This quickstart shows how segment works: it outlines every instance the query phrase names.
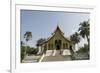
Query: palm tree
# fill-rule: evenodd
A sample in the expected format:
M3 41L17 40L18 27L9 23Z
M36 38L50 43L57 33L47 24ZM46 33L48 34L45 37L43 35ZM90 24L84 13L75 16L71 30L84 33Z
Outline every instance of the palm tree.
M74 45L79 43L80 42L80 38L79 33L75 32L74 34L70 36L70 39Z
M80 38L79 33L75 32L74 34L70 36L70 39L74 45L78 44L80 42ZM74 52L72 48L71 47L71 51L72 57L71 55L72 59L76 59L74 57ZM75 47L74 48L75 50Z
M88 46L89 48L89 35L90 31L89 24L90 26L89 21L90 20L86 21L85 21L79 24L80 25L79 30L78 30L80 34L83 38L87 38Z
M27 31L24 35L25 41L26 39L26 44L25 55L26 55L27 46L27 42L32 38L32 32Z

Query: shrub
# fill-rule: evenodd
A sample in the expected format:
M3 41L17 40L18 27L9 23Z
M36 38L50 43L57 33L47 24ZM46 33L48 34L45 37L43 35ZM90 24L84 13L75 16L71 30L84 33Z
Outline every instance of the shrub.
M38 49L36 48L32 48L28 47L26 52L27 52L28 55L32 55L32 54L36 55L38 51Z
M21 46L21 63L24 58L26 56L24 55L25 51L25 47L23 46Z
M89 48L87 44L84 44L84 47L80 47L80 49L76 52L79 53L88 53L89 52Z

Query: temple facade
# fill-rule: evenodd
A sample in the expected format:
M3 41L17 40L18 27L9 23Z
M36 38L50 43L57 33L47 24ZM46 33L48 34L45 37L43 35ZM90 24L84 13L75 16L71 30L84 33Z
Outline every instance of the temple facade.
M59 27L58 25L55 30L51 35L52 36L48 38L41 46L42 50L46 50L44 51L51 50L57 50L61 51L66 50L72 50L73 46L74 46L70 40L64 36L64 34Z

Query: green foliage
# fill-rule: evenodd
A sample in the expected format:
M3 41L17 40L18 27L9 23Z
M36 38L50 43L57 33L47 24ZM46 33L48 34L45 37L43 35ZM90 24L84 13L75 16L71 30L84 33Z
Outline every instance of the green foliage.
M36 45L37 47L42 45L46 40L47 39L41 38L37 40L37 44Z
M27 31L24 35L25 40L28 41L32 38L32 32Z
M90 34L90 25L89 20L87 21L85 21L79 24L79 26L80 26L78 30L80 34L80 36L84 37L82 38L87 38L87 40L88 44L84 44L84 47L82 47L76 52L81 53L86 53L89 59L89 50L90 42L89 44Z
M24 37L26 41L26 46L27 46L27 42L32 38L32 32L28 31L24 34ZM27 54L27 50L29 47L25 47L24 56Z
M29 55L37 55L38 49L36 48L31 47L27 46L22 46L21 44L21 54L20 52L21 56L20 54L21 58L21 63L22 61L25 57L26 54ZM27 48L27 49L26 50L26 48ZM25 53L25 52L26 52L27 53Z
M36 48L31 47L27 46L26 54L27 53L29 55L34 55L32 54L36 55L38 51L38 49Z
M87 21L85 21L79 24L79 27L80 25L78 32L79 30L80 35L84 38L86 37L88 42L88 48L90 44L89 42L90 36L90 27L89 20Z
M84 47L80 47L80 49L76 52L79 53L89 53L89 48L87 44L84 44Z
M80 25L79 29L80 35L84 38L89 36L90 31L89 24L90 26L89 21L85 21L79 24Z
M84 47L80 47L80 49L76 52L77 54L75 57L75 59L80 60L87 60L88 59L89 61L90 57L89 48L87 44L84 44Z
M70 36L70 40L74 43L72 44L76 44L80 42L80 38L78 33L76 31L74 34Z
M21 56L20 54L21 58L21 63L24 58L26 56L24 55L25 53L25 47L23 46L21 46Z

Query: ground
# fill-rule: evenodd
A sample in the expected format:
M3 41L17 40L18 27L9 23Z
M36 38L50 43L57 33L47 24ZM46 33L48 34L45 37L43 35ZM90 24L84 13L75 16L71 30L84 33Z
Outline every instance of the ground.
M56 56L45 56L42 61L42 62L46 62L59 61L70 61L71 59L71 57L70 56L66 56L58 55Z
M22 63L34 63L34 62L71 61L72 60L72 56L71 55L60 55L60 54L56 54L55 56L49 55L49 53L46 54L43 54L42 56L40 55L35 56L35 55L30 55L30 56L27 55L27 56L24 58L24 60L22 61ZM74 59L73 60L89 60L88 54L87 53L79 53L79 54L76 53L74 54ZM49 55L49 56L48 55Z
M41 57L42 56L37 56L33 55L29 56L27 55L22 62L23 63L31 63L38 62Z
M58 55L56 56L44 56L44 57L41 62L45 62L58 61L67 61L71 60L71 57L70 56L66 56ZM41 57L42 56L36 56L32 55L30 56L26 56L22 62L25 63L30 63L39 62L39 61Z

